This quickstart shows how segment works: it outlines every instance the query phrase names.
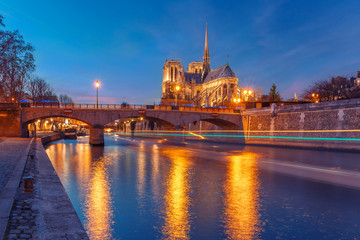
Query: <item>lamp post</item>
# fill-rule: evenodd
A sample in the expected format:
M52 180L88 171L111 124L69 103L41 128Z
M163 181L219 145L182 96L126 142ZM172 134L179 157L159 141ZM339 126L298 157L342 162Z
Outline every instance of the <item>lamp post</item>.
M245 101L248 101L248 97L251 96L252 92L251 90L244 90L244 92L243 92L245 96Z
M178 94L179 90L180 92L180 87L178 84L175 88L176 92L175 97L175 103L177 106Z
M319 94L316 93L312 93L312 96L315 103L318 103L319 101Z
M235 109L236 107L236 105L241 102L241 99L239 98L234 98L233 101L235 105Z
M98 108L98 89L100 85L99 81L97 80L95 84L97 90L96 93L97 93L96 96L96 108Z

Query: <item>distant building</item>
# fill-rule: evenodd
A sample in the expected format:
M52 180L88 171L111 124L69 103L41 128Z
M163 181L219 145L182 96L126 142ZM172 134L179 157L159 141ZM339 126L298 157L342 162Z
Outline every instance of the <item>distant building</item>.
M206 24L205 41L205 45L203 57L203 62L191 62L188 66L186 72L184 66L182 66L180 61L172 60L167 60L164 65L163 70L162 97L162 103L172 103L176 102L186 104L191 104L199 106L220 106L229 105L233 98L237 98L242 97L242 89L238 84L238 79L235 74L230 68L228 63L222 66L212 70L210 68L210 58L208 46L208 33L207 26Z
M356 86L360 86L360 71L357 71L357 76L354 82L355 87Z

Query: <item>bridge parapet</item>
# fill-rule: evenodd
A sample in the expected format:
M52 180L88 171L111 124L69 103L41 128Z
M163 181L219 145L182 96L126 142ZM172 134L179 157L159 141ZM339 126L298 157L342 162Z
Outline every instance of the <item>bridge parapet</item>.
M243 128L240 119L240 114L225 113L202 112L179 110L168 110L150 109L142 110L141 113L136 109L88 109L78 108L74 109L56 108L23 108L21 111L21 123L23 127L22 135L25 136L26 132L25 127L26 125L39 119L57 117L72 118L87 123L90 127L90 144L99 145L103 144L104 140L103 130L105 125L113 122L116 120L133 118L144 117L149 120L156 122L165 130L173 130L181 128L187 128L192 123L199 121L206 121L214 124L224 129L238 129Z

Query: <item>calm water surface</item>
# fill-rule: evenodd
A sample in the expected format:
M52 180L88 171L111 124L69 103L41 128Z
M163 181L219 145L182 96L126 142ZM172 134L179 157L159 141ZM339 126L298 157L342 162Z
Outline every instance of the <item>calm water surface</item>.
M360 170L360 154L322 151L242 146L208 143L183 143L174 145L159 141L124 138L107 135L105 147L93 147L88 144L88 137L82 137L77 140L60 140L49 145L46 150L77 212L91 239L360 239L360 191L352 189L313 181L303 178L261 169L260 164L262 160L315 165L335 169L347 169L356 171Z

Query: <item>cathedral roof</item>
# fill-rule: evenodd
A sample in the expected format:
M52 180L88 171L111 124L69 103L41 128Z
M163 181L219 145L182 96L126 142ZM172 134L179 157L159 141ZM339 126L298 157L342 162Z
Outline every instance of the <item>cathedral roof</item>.
M226 77L236 77L236 76L232 70L230 68L228 64L226 64L209 72L206 77L204 81L204 83L209 82L216 79Z
M189 82L190 83L191 83L193 78L194 80L195 78L196 84L201 84L201 74L199 73L191 73L185 72L185 81Z

